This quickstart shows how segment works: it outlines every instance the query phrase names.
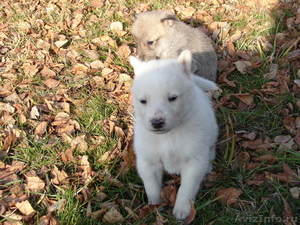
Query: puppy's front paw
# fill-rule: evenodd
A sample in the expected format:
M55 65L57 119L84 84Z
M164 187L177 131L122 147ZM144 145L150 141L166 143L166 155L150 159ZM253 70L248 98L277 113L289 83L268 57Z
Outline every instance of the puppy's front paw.
M178 220L183 220L189 215L191 211L191 207L190 202L188 199L182 200L177 199L173 211L173 213L174 217Z

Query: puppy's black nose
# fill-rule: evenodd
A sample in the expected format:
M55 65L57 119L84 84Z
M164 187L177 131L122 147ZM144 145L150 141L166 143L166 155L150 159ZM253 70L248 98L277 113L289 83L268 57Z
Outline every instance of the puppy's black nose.
M162 128L164 125L164 120L162 119L154 119L153 118L152 123L153 128L158 129Z

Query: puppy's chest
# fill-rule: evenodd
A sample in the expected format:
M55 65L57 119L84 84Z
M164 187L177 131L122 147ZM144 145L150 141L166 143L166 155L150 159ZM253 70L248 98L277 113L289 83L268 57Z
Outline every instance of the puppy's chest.
M180 172L182 168L188 162L188 158L187 155L182 155L178 152L170 152L166 153L166 152L163 154L161 154L160 161L163 165L164 170L169 173L172 174L180 174Z

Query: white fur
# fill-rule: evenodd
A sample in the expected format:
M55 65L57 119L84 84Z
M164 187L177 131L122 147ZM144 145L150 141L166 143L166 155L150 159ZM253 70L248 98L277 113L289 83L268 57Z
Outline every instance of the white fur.
M152 60L143 62L134 57L130 56L130 63L134 67L135 77L132 88L135 113L134 138L134 146L137 159L137 166L138 172L144 183L149 203L154 204L161 202L160 192L162 185L162 175L164 170L172 174L181 174L181 185L178 192L173 212L174 216L178 219L185 219L190 213L190 200L194 201L205 174L210 172L212 168L211 160L215 159L215 143L217 139L218 129L213 109L210 101L202 89L198 88L195 83L194 77L191 73L191 55L190 51L186 50L181 53L177 59L172 59ZM213 88L214 83L209 81L202 87ZM173 101L170 101L169 97L173 97Z

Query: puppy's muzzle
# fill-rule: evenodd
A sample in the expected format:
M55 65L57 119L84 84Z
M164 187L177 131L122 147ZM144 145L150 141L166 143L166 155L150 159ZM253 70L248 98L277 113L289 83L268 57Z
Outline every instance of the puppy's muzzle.
M158 119L153 119L151 122L153 128L155 129L159 129L163 128L165 123L164 119L160 119L162 118Z

